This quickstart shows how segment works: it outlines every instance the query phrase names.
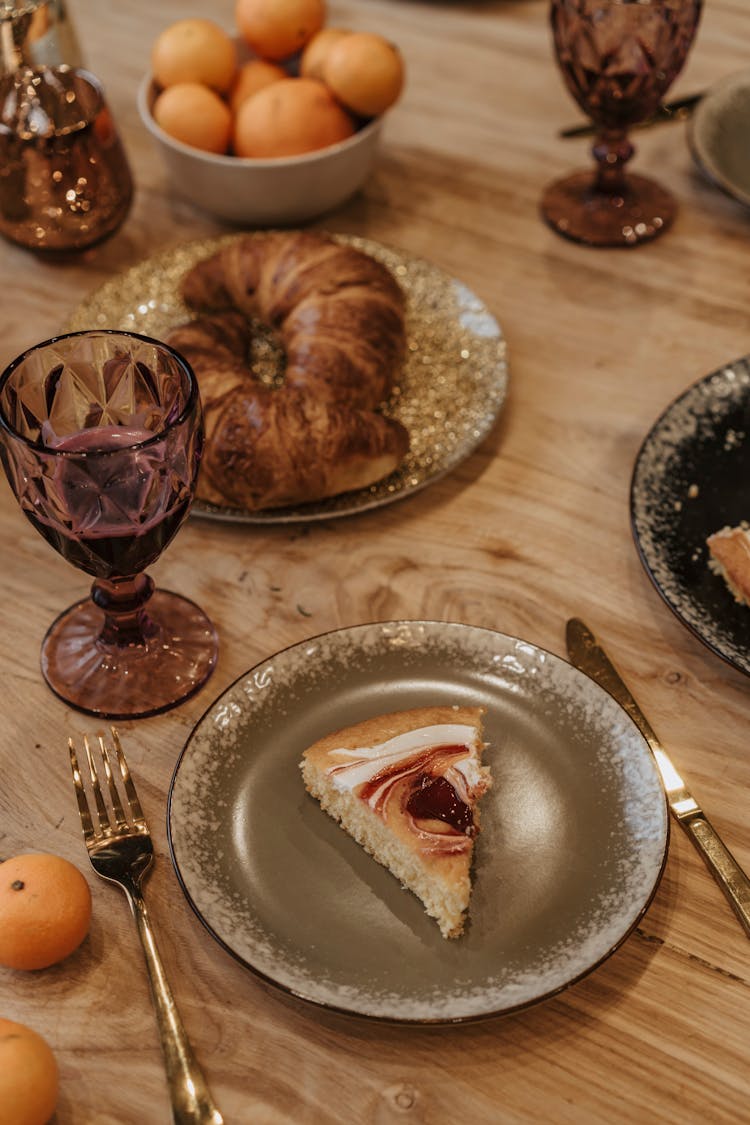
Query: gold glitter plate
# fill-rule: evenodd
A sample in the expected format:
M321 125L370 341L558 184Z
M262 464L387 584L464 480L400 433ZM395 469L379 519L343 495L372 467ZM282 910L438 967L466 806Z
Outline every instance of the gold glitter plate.
M395 472L372 486L317 502L256 512L195 501L192 514L226 520L260 524L319 520L362 512L405 497L442 477L473 452L489 433L503 407L508 381L506 345L501 328L478 297L463 284L428 262L359 236L333 235L338 241L352 245L383 262L394 274L406 294L407 355L400 379L383 411L401 421L410 432L411 449ZM133 331L159 339L193 315L180 299L179 286L184 274L195 264L238 235L231 235L179 245L159 252L105 283L85 300L74 313L69 324L70 331L103 328Z

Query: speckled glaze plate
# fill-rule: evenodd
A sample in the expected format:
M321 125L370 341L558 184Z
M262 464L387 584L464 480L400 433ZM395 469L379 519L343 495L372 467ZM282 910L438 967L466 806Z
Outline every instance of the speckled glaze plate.
M689 122L687 133L689 146L696 163L712 183L746 206L750 206L750 146L747 141L750 134L750 69L729 76L711 88L699 101Z
M648 433L637 456L631 483L631 517L634 536L643 564L660 595L677 616L708 647L739 670L750 674L750 610L735 601L722 579L709 570L706 537L727 525L736 525L750 516L750 355L716 371L691 386L666 409Z
M221 945L260 977L298 998L345 1013L394 1022L451 1023L506 1013L549 997L596 967L626 938L646 910L661 876L669 837L666 802L650 751L631 720L602 688L561 659L517 638L462 624L402 621L352 627L317 637L283 651L247 672L209 708L190 736L176 767L170 790L168 820L170 846L179 881L198 916ZM366 717L436 702L485 706L486 759L493 770L494 786L482 801L482 831L477 840L470 920L463 937L447 942L414 896L357 845L305 792L297 765L306 746L325 734Z
M505 401L508 379L506 344L500 326L480 300L467 287L432 264L376 242L355 236L334 235L339 241L356 246L390 267L406 294L407 354L402 373L385 411L400 420L410 432L411 449L395 473L368 488L305 505L255 512L195 502L192 513L222 520L269 524L319 520L362 512L405 497L444 476L475 450L491 430ZM69 330L107 327L138 332L158 339L192 315L180 298L179 285L185 271L237 234L175 246L139 263L102 285L76 309ZM273 383L272 371L265 375Z

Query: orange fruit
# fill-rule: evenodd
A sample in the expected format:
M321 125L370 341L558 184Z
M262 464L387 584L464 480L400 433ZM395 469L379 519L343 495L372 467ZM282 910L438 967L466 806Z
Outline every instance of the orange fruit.
M318 80L300 77L287 79L271 84L249 98L240 106L235 120L234 135L234 152L241 157L270 158L297 155L321 149L351 136L355 129L353 120L335 100L325 85Z
M380 35L366 32L352 32L332 45L325 60L322 77L334 94L348 109L361 116L374 117L382 113L396 101L402 91L404 80L404 68L402 58L397 48Z
M240 68L230 94L230 107L235 114L241 103L254 93L272 83L288 77L287 72L277 64L260 59L251 59Z
M161 128L172 137L185 144L200 150L218 154L226 153L231 138L232 116L229 107L215 92L206 86L195 83L179 83L162 91L154 103L152 111L154 119Z
M62 857L50 854L23 854L0 863L0 964L13 969L30 970L43 969L66 958L79 946L88 933L91 916L91 893L87 882L77 867Z
M58 1069L54 1055L46 1041L28 1026L0 1017L0 1125L46 1125L54 1113L58 1095Z
M237 67L236 47L230 36L211 20L196 18L186 18L171 24L155 40L151 53L151 65L153 77L160 86L166 87L185 82L197 82L211 87L222 93L227 92L232 84Z
M236 0L235 19L239 33L246 43L261 57L274 60L286 59L300 51L325 22L325 0Z
M332 46L342 37L352 33L347 29L332 27L325 27L315 34L305 47L300 58L299 69L300 76L322 79L325 62Z

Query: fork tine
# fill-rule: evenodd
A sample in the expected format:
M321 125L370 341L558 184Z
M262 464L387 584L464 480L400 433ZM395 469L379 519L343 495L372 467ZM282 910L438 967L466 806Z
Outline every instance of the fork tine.
M95 835L89 807L84 788L73 739L69 736L68 743L71 767L73 775L74 786L85 843L88 845Z
M131 774L123 752L118 732L115 727L110 727L118 763L134 823L147 831L147 825Z
M113 775L109 751L103 735L98 733L98 740L112 807L115 818L117 830L120 831L128 827L128 823L124 813L120 798Z
M111 834L111 829L109 817L102 793L98 773L94 761L89 741L87 735L83 735L83 739L91 777L92 789L96 805L99 823L101 831L107 834Z

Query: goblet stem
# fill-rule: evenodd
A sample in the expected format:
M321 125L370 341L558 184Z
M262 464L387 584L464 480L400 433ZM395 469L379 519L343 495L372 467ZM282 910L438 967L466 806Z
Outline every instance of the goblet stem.
M703 7L700 0L550 0L550 17L555 53L567 87L579 105L598 125L598 138L593 150L596 166L592 171L576 172L547 186L540 203L543 216L555 231L576 242L596 246L637 246L660 235L671 224L677 208L671 193L646 176L624 170L634 151L625 132L655 109L683 65Z
M54 621L42 644L42 671L51 688L67 702L83 711L111 718L135 718L162 712L192 695L209 677L217 658L217 637L214 627L196 604L174 593L155 588L147 574L133 578L95 581L91 596L69 608Z
M625 194L627 186L625 167L635 151L624 130L602 129L591 151L597 163L597 171L594 190L599 193L621 196Z
M602 129L592 150L596 165L593 169L575 173L549 185L542 196L541 208L544 218L557 232L574 241L595 246L634 246L654 238L666 229L674 217L676 205L670 193L653 180L625 169L635 150L623 129Z
M93 602L104 614L104 622L98 639L99 644L111 648L145 647L158 631L158 627L149 616L146 607L154 591L154 581L147 575L141 574L134 577L124 577L111 580L99 579L93 583L91 594Z

